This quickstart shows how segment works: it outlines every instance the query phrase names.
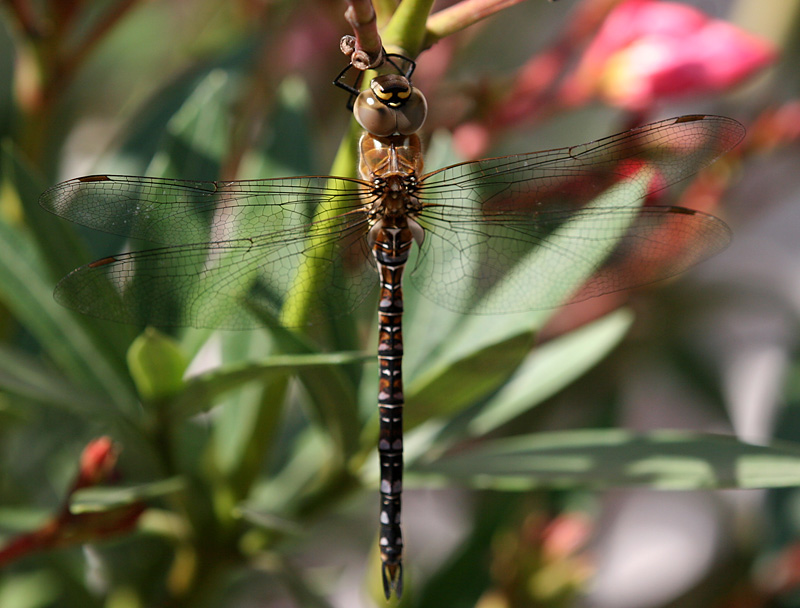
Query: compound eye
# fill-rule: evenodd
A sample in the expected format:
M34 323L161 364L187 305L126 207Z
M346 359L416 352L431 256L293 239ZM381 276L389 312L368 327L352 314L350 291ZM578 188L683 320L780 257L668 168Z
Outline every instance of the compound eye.
M394 135L410 135L418 131L424 122L427 112L427 103L423 94L417 89L412 87L405 77L394 75L377 76L372 82L369 89L360 93L355 102L353 110L356 119L362 127L374 136L383 137Z
M417 132L423 126L427 113L427 103L423 94L417 88L412 88L408 97L402 106L398 108L396 117L397 123L397 132L402 135L410 135Z
M397 121L395 109L383 103L377 98L372 90L368 89L360 93L356 99L353 109L354 115L359 124L372 135L380 137L387 137L397 132Z

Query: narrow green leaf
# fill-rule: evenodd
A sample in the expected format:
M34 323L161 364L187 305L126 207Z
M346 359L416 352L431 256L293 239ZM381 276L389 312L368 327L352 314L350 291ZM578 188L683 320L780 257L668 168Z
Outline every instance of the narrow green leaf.
M281 517L273 514L256 510L247 506L241 506L237 508L237 515L247 522L264 530L278 532L285 535L300 537L304 532L304 527L298 522Z
M451 415L485 397L504 383L511 375L530 350L533 340L532 332L517 335L485 347L447 365L443 365L413 384L407 398L406 419L406 428L412 428L428 418Z
M673 431L658 431L646 434L636 434L622 430L610 429L535 434L488 442L467 451L454 453L414 467L416 471L436 474L480 487L511 490L520 490L538 487L588 487L596 489L620 486L639 486L660 489L774 488L800 485L800 445L785 442L764 446L747 444L731 436Z
M52 513L50 510L33 508L30 504L23 507L4 507L0 508L0 529L3 533L18 532L27 532L35 529L45 524L52 517Z
M310 126L313 122L311 115L312 102L311 94L304 80L298 76L289 76L280 84L276 93L276 105L270 118L270 128L255 148L248 150L241 162L238 177L244 179L279 177L295 175L311 175L320 172L314 167L313 158L317 142L311 131Z
M417 374L411 377L407 392L407 427L411 428L423 420L438 416L449 415L477 402L502 386L512 375L533 347L534 334L540 312L501 315L481 315L461 316L461 322L455 325L438 348L428 343L424 343L430 354L416 365ZM435 327L431 331L440 338ZM429 310L426 306L422 311Z
M532 303L543 302L567 302L595 272L616 246L615 239L621 239L636 219L635 207L626 203L632 200L641 200L644 194L639 183L623 181L609 188L582 209L588 212L579 214L560 225L547 238L547 242L530 250L476 305L475 310L488 312L508 310L509 304L521 297L533 296L527 300ZM531 277L536 277L537 285L548 285L547 300L539 300L539 293L520 293L520 285L531 285ZM588 210L602 211L605 219L603 239L584 238L595 229L596 216ZM553 314L553 308L539 309L538 328ZM629 213L614 213L614 208L625 207ZM562 251L570 251L568 262L563 256Z
M612 349L618 344L628 330L634 317L629 310L617 310L594 322L533 350L518 368L513 376L498 393L485 403L467 425L465 435L474 437L489 433L562 389L599 362Z
M231 92L234 88L231 83L231 76L221 68L210 72L199 82L194 90L170 120L163 140L147 171L148 175L186 179L212 180L219 176L222 158L227 148L228 138L228 128L227 119Z
M228 506L221 509L223 513L249 493L249 489L261 470L262 464L270 454L283 412L288 373L264 373L259 380L239 385L235 390L228 392L218 403L218 413L214 420L212 440L210 448L215 466L224 481L224 485L216 493L218 502L228 502ZM268 332L225 332L218 336L220 354L225 369L242 364L267 360L271 353L273 346Z
M257 380L264 381L284 375L302 374L303 371L321 367L336 367L372 358L362 353L308 353L295 355L274 355L263 361L231 365L188 379L185 388L174 402L175 412L181 417L188 417L207 410L220 395Z
M356 386L340 367L326 366L310 366L298 369L298 375L310 397L310 403L318 419L317 423L327 436L331 437L337 449L337 454L346 459L358 450L359 422ZM279 352L291 354L315 354L319 350L300 334L287 329L274 317L265 311L253 311L268 328Z
M414 379L414 382L424 382L427 376L438 375L437 368L451 365L461 359L474 356L481 351L502 342L524 335L532 342L537 326L536 322L541 311L532 311L525 313L486 315L460 315L460 322L455 325L439 348L431 353L420 367L419 377Z
M79 490L72 495L70 501L70 512L75 514L104 512L141 501L151 500L184 491L187 487L186 480L180 477L172 477L150 483L125 487L92 487Z
M78 415L90 417L103 417L112 413L114 408L110 407L108 400L101 395L84 390L63 377L40 360L10 346L0 346L0 387L3 391L21 396L39 403L57 406Z
M309 608L333 608L333 606L323 595L316 593L313 587L289 561L285 560L281 562L281 568L279 572L282 584L289 592L294 599L294 605L303 606Z
M52 297L52 286L48 274L43 268L41 258L32 241L22 232L0 218L0 296L18 319L26 326L63 370L72 375L81 383L100 389L114 403L124 408L133 408L136 401L126 377L122 377L106 355L105 351L99 348L94 336L89 335L74 314L57 304Z
M315 491L320 482L320 469L328 464L329 452L328 439L321 430L310 426L297 435L291 446L291 453L287 461L277 473L262 479L262 483L258 484L240 507L254 510L260 512L299 513L298 504L309 490Z
M125 129L114 144L115 149L109 156L104 158L103 165L118 167L120 172L127 174L146 174L154 156L165 147L165 134L169 129L168 125L197 90L199 85L208 78L211 72L222 70L225 74L238 71L241 66L231 62L220 63L207 62L197 64L195 68L178 75L164 84L127 122ZM196 179L213 179L213 176L201 176ZM175 177L188 178L194 177L187 174ZM235 94L235 89L230 91Z
M297 270L291 289L287 292L282 315L282 323L288 327L303 327L307 325L313 307L317 305L311 291L303 287L307 285L315 285L329 279L332 266L329 262L336 243L320 232L308 245L314 247L315 255L305 256ZM341 143L331 169L331 176L346 177L355 175L356 163L356 148L361 129L353 119L348 131ZM341 213L344 209L319 206L315 212L315 221L321 221Z
M90 256L87 248L70 223L46 211L39 206L38 201L40 196L50 184L46 184L40 175L22 158L18 149L9 141L3 141L0 162L2 169L2 188L10 194L9 189L15 193L24 216L26 224L47 268L51 269L54 280L64 276L75 268L86 263Z
M0 192L3 197L12 197L22 213L19 224L12 226L30 236L31 245L37 252L41 267L41 278L49 287L52 300L52 289L58 279L89 260L90 256L82 241L77 235L73 225L43 210L38 203L39 197L46 187L43 179L22 157L13 143L6 141L0 147L0 161L1 175ZM123 392L131 392L124 360L124 353L134 334L131 329L114 324L94 321L85 317L75 317L75 329L84 332L84 341L92 343L91 350L83 352L93 359L101 357L114 373L107 378L110 382L115 379L127 385Z

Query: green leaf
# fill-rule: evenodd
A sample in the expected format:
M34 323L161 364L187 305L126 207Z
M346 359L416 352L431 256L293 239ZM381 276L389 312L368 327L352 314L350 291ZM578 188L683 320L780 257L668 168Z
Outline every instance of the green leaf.
M294 599L293 604L310 608L333 608L333 606L323 595L316 593L313 587L295 568L288 560L282 562L279 572L279 576L283 585Z
M232 77L225 70L215 69L205 76L168 123L165 137L146 174L185 179L213 180L219 176L222 159L227 149L229 127L227 120L231 91L237 88L231 83Z
M362 353L308 353L295 355L274 355L263 361L227 365L222 368L193 377L187 380L185 388L174 402L173 406L180 417L189 417L198 413L208 410L217 398L227 392L241 387L247 383L255 381L264 381L284 375L300 374L313 368L328 367L334 368L347 364L361 361L372 358Z
M311 94L305 82L299 76L289 76L278 86L276 104L269 122L269 130L259 141L256 148L249 150L243 158L240 166L238 178L243 179L278 177L297 175L311 175L319 172L314 168L313 157L317 143L309 128L313 121L311 115Z
M70 512L74 514L106 512L121 507L127 506L137 502L159 498L184 491L187 487L187 481L181 477L172 477L150 483L124 487L94 487L86 488L76 491L70 498Z
M136 401L126 376L121 375L104 349L100 347L96 336L86 332L82 322L72 313L59 305L52 299L52 284L43 266L41 257L29 237L0 218L0 298L37 339L61 368L71 375L79 382L102 391L110 400L119 406L131 410L135 405Z
M587 487L595 489L622 486L639 486L660 489L776 488L800 485L800 446L792 443L775 443L769 446L756 446L739 441L735 437L674 431L658 431L646 434L636 434L622 430L610 429L534 434L488 442L465 451L443 456L427 463L414 465L415 471L443 476L480 487L509 490L522 490L540 487Z
M28 505L23 507L4 507L0 508L0 528L4 533L11 532L17 532L22 533L34 530L45 524L52 516L52 512L42 508L38 509Z
M291 287L287 293L282 312L282 321L286 327L303 327L308 324L313 308L318 305L311 291L304 287L308 285L316 285L329 280L333 269L329 261L336 246L335 240L320 232L310 239L307 245L314 248L315 256L304 256L298 267ZM354 119L338 150L331 169L331 176L346 177L354 175L356 164L356 147L361 131ZM323 221L343 212L344 208L334 208L320 204L315 211L314 221ZM343 207L341 199L338 204Z
M73 225L44 210L38 203L39 197L49 185L42 178L25 160L11 141L5 141L2 145L2 156L0 163L2 170L2 187L7 195L16 196L24 216L26 225L47 267L52 273L52 278L57 279L70 272L75 268L86 263L89 258L89 252L82 240L77 235Z
M148 328L132 343L128 353L128 363L132 377L141 396L147 400L155 400L171 396L180 392L184 384L183 377L188 365L188 361L176 342L153 328Z
M356 452L358 448L359 420L355 385L340 366L310 366L298 369L298 375L310 397L310 404L316 416L315 422L334 443L337 454L345 459ZM315 354L319 350L299 333L289 330L266 311L253 311L268 328L276 344L278 352L290 354Z
M255 486L245 502L238 506L261 512L300 513L298 506L309 491L315 492L320 483L320 470L328 465L329 451L328 440L319 429L310 427L297 434L291 446L291 454L283 466L275 474L263 479Z
M114 412L107 399L101 395L80 388L34 357L24 352L9 346L0 346L0 387L4 391L15 394L39 403L57 406L78 415L90 417L103 417Z
M239 384L220 401L217 416L214 423L211 449L217 470L234 490L233 496L227 491L217 492L218 496L224 496L232 505L248 494L251 484L261 470L261 465L270 453L282 417L288 372L263 373L258 380ZM272 343L267 332L226 332L219 335L220 353L225 369L267 360L272 351ZM239 379L247 377L240 374Z
M246 505L241 505L236 508L237 515L243 520L265 531L276 532L286 536L301 537L304 533L304 527L298 522L281 517L274 514L257 510Z
M114 150L103 160L103 167L110 166L118 167L117 171L127 174L146 174L149 165L159 150L163 150L165 145L165 134L171 121L210 73L219 70L227 72L238 70L237 66L226 63L209 61L197 64L194 68L177 75L168 81L145 102L136 111L129 119L112 146ZM213 176L199 176L183 175L176 177L204 179L213 179ZM99 172L106 172L108 169L102 168Z
M90 259L90 255L71 224L43 210L38 203L39 197L46 187L42 178L21 156L16 147L10 142L4 142L0 149L0 167L2 171L0 189L6 209L10 204L18 206L23 215L19 224L9 222L10 228L19 230L22 235L29 238L40 262L40 277L47 285L50 292L48 300L52 300L52 288L58 279ZM132 392L127 376L124 354L134 334L133 330L116 324L95 321L86 317L75 317L75 330L85 334L80 341L92 343L91 349L83 352L95 360L102 357L106 365L113 369L113 373L107 376L106 381L119 381L127 385L124 391L115 388L116 393Z
M466 425L465 435L474 437L488 433L538 404L562 389L595 365L613 349L625 335L633 321L633 314L627 310L617 310L594 322L533 350L502 389L481 407Z
M449 363L443 363L417 380L410 388L406 404L406 427L412 428L427 419L438 416L447 416L459 411L483 398L499 387L509 378L531 348L533 341L532 332L526 332L495 342Z
M19 573L10 573L0 581L0 605L6 608L42 608L55 605L63 596L62 580L51 570L42 570L37 572Z

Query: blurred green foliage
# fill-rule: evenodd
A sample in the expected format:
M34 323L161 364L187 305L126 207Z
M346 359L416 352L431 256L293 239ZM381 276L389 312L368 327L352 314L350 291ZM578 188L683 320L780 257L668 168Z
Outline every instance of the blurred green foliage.
M335 47L346 28L339 2L107 2L17 2L4 4L0 32L0 438L0 531L7 540L41 526L65 501L83 446L96 436L109 434L121 449L119 484L79 491L70 497L74 513L103 513L143 502L149 507L133 531L85 545L68 544L5 564L0 575L0 607L278 605L287 595L299 606L332 606L331 595L359 585L363 567L368 570L368 592L378 599L377 510L375 317L372 302L323 331L294 332L264 318L265 329L251 332L176 331L169 335L80 316L55 304L51 290L61 276L92 259L130 246L117 237L93 233L47 214L36 205L41 191L59 179L98 171L209 180L327 173L349 119L342 94L329 84L344 60ZM537 532L516 545L526 513L592 512L594 501L583 491L621 485L681 489L780 487L800 485L800 449L792 442L757 448L730 437L675 431L634 435L616 428L620 392L613 362L573 385L621 343L635 321L631 309L614 310L532 349L550 314L461 317L409 292L407 321L407 488L472 487L479 498L460 536L427 570L414 564L426 548L410 546L405 605L446 606L568 606L586 582L573 554L564 555L564 584L548 596L525 578L553 565L540 555ZM462 58L450 57L462 89L528 51L568 10L533 1L526 11L499 16L482 31L457 38ZM697 390L722 409L721 380L678 352ZM609 133L607 108L569 114L572 132ZM431 167L454 159L449 134L440 129L429 145ZM553 423L553 396L567 394L588 406ZM506 580L496 574L504 555L527 567ZM521 15L535 34L502 52L520 29ZM524 129L497 143L500 148L531 134ZM589 429L571 434L551 430L576 423ZM431 108L454 99L433 91ZM690 319L684 300L670 312ZM434 111L432 128L450 125ZM25 7L39 16L26 23ZM36 23L50 33L37 38Z

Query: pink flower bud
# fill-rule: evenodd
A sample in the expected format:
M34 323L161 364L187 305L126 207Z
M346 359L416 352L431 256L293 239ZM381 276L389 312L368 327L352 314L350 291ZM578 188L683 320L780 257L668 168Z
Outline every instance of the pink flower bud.
M86 487L93 486L108 480L113 475L118 455L118 450L109 437L104 436L93 440L85 447L81 455L79 476L76 482L76 489Z

